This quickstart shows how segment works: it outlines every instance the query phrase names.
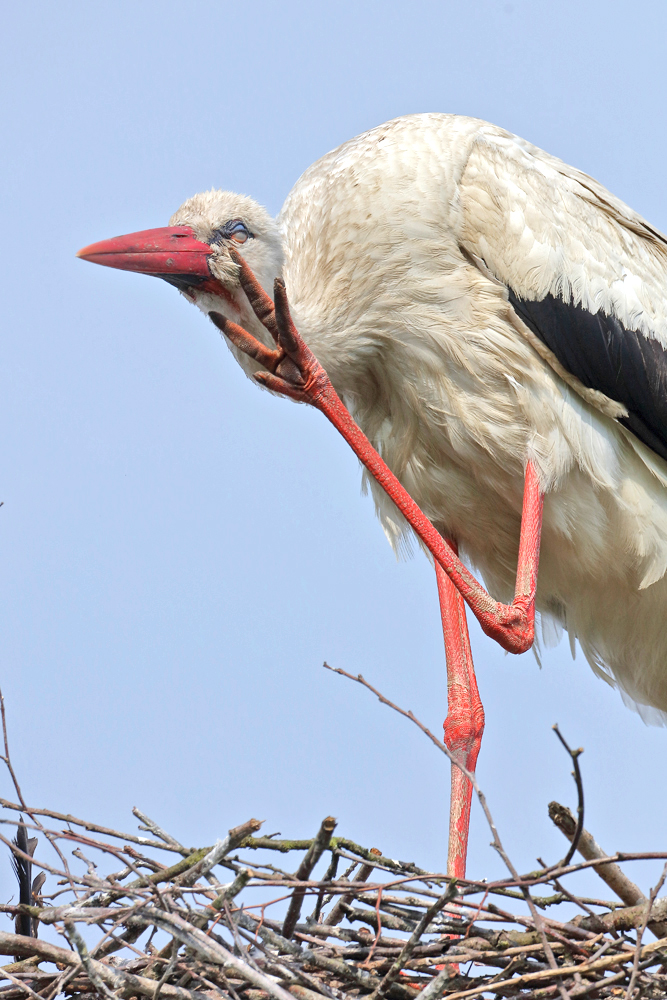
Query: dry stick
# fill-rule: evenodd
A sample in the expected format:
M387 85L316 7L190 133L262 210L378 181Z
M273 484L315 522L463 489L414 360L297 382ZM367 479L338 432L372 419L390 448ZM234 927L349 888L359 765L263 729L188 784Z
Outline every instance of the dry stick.
M431 921L442 908L456 896L456 881L452 880L446 890L429 908L420 919L414 931L404 946L396 959L378 986L368 1000L376 1000L395 980L410 958L422 935L429 925Z
M63 831L59 836L64 839L80 843L109 854L114 857L117 861L122 862L124 859L123 855L128 853L121 848L117 848L110 844L93 840L82 835ZM141 872L139 868L134 862L132 854L130 852L130 859L126 864L138 877L140 881L145 880L146 876ZM94 878L95 890L104 887L108 884L105 880ZM157 872L164 872L169 870L163 865L157 864Z
M642 938L647 926L651 909L657 895L665 881L667 874L667 863L663 869L662 874L657 884L651 891L649 898L646 903L646 911L644 920L638 933L632 972L629 984L626 993L625 1000L631 1000L634 990L634 986L638 973L638 969L640 958Z
M429 730L411 712L402 709L390 701L360 675L356 677L340 668L332 668L325 662L323 667L361 684L374 693L379 700L416 724L440 750L454 763L469 780L477 795L492 833L493 839L492 845L500 855L506 866L521 889L543 943L544 948L550 967L556 971L557 964L546 935L543 921L536 908L527 886L523 884L518 873L514 867L503 847L484 795L481 791L474 775L459 762L444 744L437 740ZM570 1000L568 992L563 985L558 983L559 991L563 1000Z
M572 773L576 784L578 797L577 818L576 828L572 839L570 848L562 862L559 863L557 867L565 866L569 864L578 846L583 829L584 817L584 794L583 783L578 758L584 752L582 748L572 750L560 732L557 723L552 727L559 740L570 756L572 760L574 769Z
M324 883L336 880L338 866L340 859L340 853L335 848L331 850L331 858L330 863L322 879ZM324 905L325 889L321 886L311 918L314 922L319 922L323 905ZM347 871L349 872L354 869L357 865L354 862ZM343 880L347 877L344 874ZM329 896L329 901L333 897Z
M4 968L2 971L2 976L8 979L18 987L37 1000L44 1000L44 998L34 991L30 985L15 977Z
M170 850L178 851L185 857L192 853L170 834L163 830L158 824L136 807L133 807L132 812L145 825L138 827L153 833L168 846ZM242 839L246 839L262 826L262 822L252 819L245 824L230 830L224 844L231 838L233 839L225 853L241 845L237 841L237 834L244 830ZM209 850L213 858L203 859L204 864L196 877L205 877L210 884L216 887L216 891L220 891L221 885L218 879L211 874L211 869L222 857L217 859L214 853L220 842ZM234 894L239 891L244 886L240 886ZM189 881L182 884L191 884ZM225 898L233 898L232 895ZM212 864L208 863L212 860Z
M602 852L601 857L606 865L600 865L600 859L597 858L569 865L564 868L552 867L547 870L525 874L520 878L523 885L535 886L549 883L556 877L561 877L593 867L607 867L607 862L611 864L615 863L645 860L660 860L664 862L667 858L667 851L657 851L653 852L616 852L612 855L607 855ZM504 891L514 886L515 882L510 879L506 879L489 882L477 882L465 879L466 892L473 894L479 891ZM438 878L445 879L444 875L428 876L432 880ZM593 901L598 905L609 905L604 901ZM644 901L646 896L640 896ZM575 822L572 816L573 826Z
M78 878L70 873L68 869L64 870L56 869L25 854L0 833L0 843L6 844L14 854L25 858L55 876L63 877L69 882L72 889L75 882L91 889L90 875ZM91 840L80 835L67 833L55 834L45 828L40 824L33 824L28 828L40 830L55 848L62 859L62 854L51 838L62 837L91 846L98 850L112 854L118 861L121 851L101 842ZM139 881L143 884L147 878L141 874L134 864L130 860L129 870L135 872L139 877ZM95 889L108 884L104 879L95 880ZM120 890L120 897L126 893ZM80 901L85 906L85 898ZM171 869L163 869L168 873ZM132 887L127 885L127 889Z
M324 925L333 927L340 923L345 915L344 904L349 904L355 896L352 892L339 897L329 914L322 922ZM353 879L353 883L362 883L366 882L374 870L375 866L368 864L363 864ZM379 857L383 856L377 848L371 848L371 852Z
M549 934L557 941L565 945L569 951L574 951L587 956L585 950L575 942L571 940L572 935L587 940L593 939L597 940L596 936L572 924L563 924L547 918L542 918L543 922L549 929ZM508 920L533 929L539 934L539 929L531 919L508 913L490 903L489 911L498 913L504 920Z
M163 973L158 981L154 1000L159 1000L159 996L162 989L173 972L178 962L178 954L180 946L176 940L172 939L171 946L171 955L169 961L166 966Z
M180 886L191 886L201 877L207 876L213 867L219 863L229 852L239 846L243 840L261 827L263 821L252 818L243 824L229 830L227 837L223 840L218 840L203 858L181 876L177 883Z
M165 831L146 815L135 806L132 810L133 815L141 821L145 826L139 826L139 829L144 829L148 832L151 832L167 845L169 849L180 852L185 856L192 852L186 848L171 835Z
M322 993L301 986L297 984L291 984L288 988L289 992L299 1000L322 1000ZM340 990L335 995L331 992L331 996L341 996ZM317 983L318 987L322 984ZM325 994L323 995L327 996L330 994ZM281 966L275 966L278 968Z
M627 978L627 970L623 969L618 973L614 975L600 979L583 987L575 988L571 994L573 998L578 998L599 990L604 987L606 989L610 986L620 982ZM653 965L660 964L664 961L662 957L652 956L639 963L639 972Z
M47 996L45 1000L55 1000L55 998L63 994L65 985L75 978L78 973L77 968L71 968L63 970L57 977L50 992Z
M114 908L109 911L112 917L117 917L93 948L90 956L96 959L103 959L115 951L126 946L134 950L133 945L137 938L143 933L144 927L140 924L132 924L132 915L146 904L146 899L143 897L131 907ZM124 924L126 925L126 929L119 937L115 937L116 929ZM73 919L78 920L83 915L81 910L77 910ZM102 920L96 920L97 923L103 924Z
M323 852L329 844L336 825L336 820L330 816L324 819L316 837L295 874L295 878L301 881L307 880ZM306 889L296 888L293 893L283 927L283 936L288 939L291 937L299 917Z
M595 912L586 904L584 900L575 896L567 889L566 889L558 879L554 878L553 881L554 888L564 897L584 911L589 916L595 918L596 916ZM538 862L544 867L546 867L542 859L538 858Z
M525 900L528 905L536 927L542 941L544 951L551 970L558 971L558 964L546 934L544 922L538 912L527 885L521 887ZM557 983L558 990L563 1000L571 1000L569 993L562 983ZM507 858L508 868L510 865L509 858Z
M101 978L97 974L85 943L78 931L74 923L69 922L65 922L65 926L68 939L73 943L89 978L91 982L98 992L104 995L110 1000L116 1000L114 993L110 990Z
M145 929L140 925L134 926L129 922L131 918L124 914L109 927L103 936L95 945L92 950L92 957L102 959L107 957L114 952L126 946L131 947ZM125 922L130 923L123 932L116 938L115 931Z
M491 951L481 950L477 951L461 943L453 942L444 954L437 954L424 958L416 958L413 964L417 967L426 967L426 963L440 964L441 960L456 958L457 963L462 964L472 961L484 964L490 963L497 959L516 957L537 956L542 949L542 944L531 944L507 948L502 950ZM558 943L553 945L554 951L564 952L566 948L564 944ZM596 956L586 956L591 961L600 956L596 952ZM610 947L614 942L609 940L605 947Z
M145 876L136 866L131 859L128 866L138 876L137 880L126 887L121 892L121 896L128 895L126 890L130 890L134 886L146 888L160 900L161 896L160 891L157 887L156 876L162 877L171 870L163 868L149 876ZM111 855L118 860L122 860L121 851L108 844L86 838L81 835L72 834L63 832L61 836L86 844ZM95 897L91 899L78 899L78 906L88 906L95 901Z
M419 994L420 1000L439 1000L451 983L451 975L450 971L447 967L438 973Z
M376 934L367 957L363 965L363 967L369 968L382 933L382 919L380 910L382 903L382 895L383 889L381 886L378 890L375 908L376 926Z
M608 861L604 864L594 866L597 873L601 878L627 906L633 906L646 901L646 897L639 887L628 878L617 865ZM549 816L553 822L569 840L573 840L576 828L576 822L571 811L557 802L552 800L548 808ZM580 854L588 861L609 858L606 854L588 831L582 828L581 834L577 848Z
M227 928L231 933L233 938L235 947L240 955L244 955L242 943L238 928L233 919L229 904L225 901L224 906L225 917ZM249 950L245 954L248 964L257 971L261 972L255 960L251 955Z
M245 887L252 877L251 872L247 869L242 869L231 883L221 886L222 891L219 894L207 907L219 911L223 909L225 903L233 900L238 893Z

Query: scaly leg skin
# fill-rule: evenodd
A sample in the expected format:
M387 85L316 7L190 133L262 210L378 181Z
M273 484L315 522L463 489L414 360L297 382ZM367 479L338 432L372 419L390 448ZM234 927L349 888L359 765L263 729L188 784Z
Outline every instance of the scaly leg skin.
M450 752L469 772L474 773L484 729L484 712L477 686L469 639L464 602L457 589L437 562L436 570L447 667L448 713L444 725L444 742ZM452 762L449 838L447 875L459 879L465 878L472 792L472 785L456 764ZM456 545L450 541L451 548L456 552Z
M400 483L356 424L336 393L325 371L298 333L291 319L284 283L277 278L274 285L275 305L261 287L243 258L233 250L229 253L240 268L240 282L255 313L277 343L275 351L270 349L241 327L215 311L208 314L216 326L241 350L264 366L268 371L255 373L255 379L273 391L312 405L321 410L339 431L368 470L397 506L474 613L484 632L509 652L520 653L530 648L534 640L535 596L541 532L543 499L536 472L531 462L527 462L515 595L512 605L505 605L495 601L462 563L450 545L443 539Z

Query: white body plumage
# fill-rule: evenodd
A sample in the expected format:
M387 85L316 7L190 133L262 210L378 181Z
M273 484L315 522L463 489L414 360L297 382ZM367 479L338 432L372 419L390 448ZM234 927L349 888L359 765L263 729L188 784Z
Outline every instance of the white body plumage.
M667 244L662 236L590 178L501 129L473 119L433 114L400 118L348 142L310 167L293 188L278 218L279 234L262 208L226 192L208 192L187 201L170 222L190 225L203 240L242 203L255 238L241 249L268 290L281 265L296 325L369 438L439 531L457 540L463 554L480 570L493 597L511 601L516 568L525 463L531 458L546 492L537 602L541 615L556 620L576 637L594 670L618 684L632 702L667 712L667 461L618 421L629 414L623 402L582 381L521 318L510 299L539 300L548 295L599 316L613 314L627 329L667 347ZM203 310L218 309L267 338L242 301L225 301L194 289L189 294ZM383 493L370 481L380 518L392 543L399 548L405 525ZM258 365L237 352L246 372Z

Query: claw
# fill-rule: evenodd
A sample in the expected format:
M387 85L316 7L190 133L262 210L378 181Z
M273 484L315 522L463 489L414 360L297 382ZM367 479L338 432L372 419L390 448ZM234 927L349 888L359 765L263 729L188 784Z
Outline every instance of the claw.
M274 284L275 314L275 320L278 332L278 342L290 356L295 357L303 353L302 348L303 343L291 318L285 285L281 278L276 278Z
M257 361L270 371L274 372L281 358L281 352L269 349L253 335L237 324L225 318L222 314L212 311L208 315L216 327L239 349Z
M301 387L296 385L268 372L256 372L253 377L256 381L268 389L292 399L297 402L304 402L309 403L311 401Z
M231 259L240 267L239 278L242 287L255 314L260 321L271 334L276 343L278 339L274 304L257 280L254 274L241 254L232 248L229 251Z

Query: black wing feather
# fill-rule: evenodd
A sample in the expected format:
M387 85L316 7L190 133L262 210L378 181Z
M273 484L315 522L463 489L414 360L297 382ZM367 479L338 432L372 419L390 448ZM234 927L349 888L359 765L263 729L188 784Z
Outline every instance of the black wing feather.
M16 854L12 854L12 862L19 886L19 902L23 904L32 904L32 865L27 859ZM21 817L14 843L23 854L32 854L26 828ZM17 934L31 936L32 921L28 914L18 914L15 921L15 929Z
M592 313L580 306L550 294L538 301L521 299L508 288L510 303L523 321L550 349L565 368L588 388L597 390L627 407L629 416L618 420L662 458L667 460L667 352L657 340L649 338L639 331L626 329L617 317L600 312Z

